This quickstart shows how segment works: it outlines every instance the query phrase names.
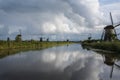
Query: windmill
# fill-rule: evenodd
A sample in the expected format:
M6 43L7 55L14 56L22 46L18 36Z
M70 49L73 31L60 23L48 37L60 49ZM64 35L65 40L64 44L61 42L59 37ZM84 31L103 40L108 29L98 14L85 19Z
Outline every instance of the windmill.
M19 30L19 34L15 37L15 41L17 42L21 42L22 40L21 30Z
M113 22L111 11L110 13L111 25L109 25L105 26L101 37L101 40L106 41L113 41L117 39L118 39L117 37L118 33L117 35L115 28L119 26L120 24L114 25Z

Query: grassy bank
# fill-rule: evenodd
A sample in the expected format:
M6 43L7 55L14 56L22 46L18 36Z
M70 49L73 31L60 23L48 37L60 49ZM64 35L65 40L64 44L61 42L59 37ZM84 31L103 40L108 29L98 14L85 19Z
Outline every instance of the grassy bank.
M5 41L1 41L0 44L0 50L7 49L19 49L32 48L40 48L49 47L61 45L72 43L73 42L65 42L64 41L58 42L47 42L43 41L45 42L33 41L25 41L19 42L11 41L9 42Z
M4 41L0 41L0 58L4 57L8 55L14 54L21 51L35 50L39 50L51 47L56 46L57 46L65 45L70 44L74 42L63 42L65 41L57 42L47 42L43 41L45 42L33 41L24 41L20 42L10 41L11 42Z
M105 50L112 51L119 53L120 51L120 42L118 41L114 42L93 42L89 43L85 42L82 43L83 46L87 46L92 48Z

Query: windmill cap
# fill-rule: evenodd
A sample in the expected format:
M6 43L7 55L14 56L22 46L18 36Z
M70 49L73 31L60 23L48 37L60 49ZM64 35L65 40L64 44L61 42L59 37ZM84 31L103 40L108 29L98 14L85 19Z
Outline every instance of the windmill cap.
M19 36L23 36L20 34L16 35Z
M113 25L109 25L104 28L105 29L114 29Z
M114 65L114 62L109 62L105 61L104 63L110 66Z

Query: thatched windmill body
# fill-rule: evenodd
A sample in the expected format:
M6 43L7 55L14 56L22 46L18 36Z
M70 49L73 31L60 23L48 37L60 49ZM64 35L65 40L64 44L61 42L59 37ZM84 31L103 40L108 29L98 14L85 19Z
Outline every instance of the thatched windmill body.
M104 28L101 38L101 40L106 41L113 41L117 39L118 39L117 36L117 34L115 28L120 25L120 24L118 24L114 26L112 16L110 12L110 16L111 22L113 24L109 25L108 25L105 27Z

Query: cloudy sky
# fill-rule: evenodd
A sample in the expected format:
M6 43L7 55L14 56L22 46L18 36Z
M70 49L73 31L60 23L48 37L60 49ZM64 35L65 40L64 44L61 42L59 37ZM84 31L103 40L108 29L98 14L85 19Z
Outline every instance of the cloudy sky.
M101 35L103 27L106 25L111 24L109 16L109 12L112 12L113 17L114 21L114 24L116 24L120 23L120 0L0 0L0 39L3 39L9 36L9 37L14 38L19 32L20 29L21 31L24 39L31 39L31 38L35 39L39 39L40 36L46 37L50 36L48 37L52 40L58 39L59 40L64 40L68 39L73 40L80 40L87 39L87 37L91 34L93 38L99 39ZM119 28L117 28L117 32L119 33L120 32Z

